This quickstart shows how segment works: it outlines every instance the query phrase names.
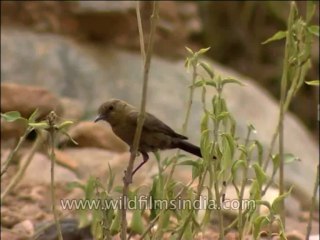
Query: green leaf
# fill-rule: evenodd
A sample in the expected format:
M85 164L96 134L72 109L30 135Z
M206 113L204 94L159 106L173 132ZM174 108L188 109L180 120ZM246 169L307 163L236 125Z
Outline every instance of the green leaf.
M177 163L177 165L183 165L190 166L199 167L199 162L194 160L187 160Z
M190 48L186 47L184 48L192 55L194 55L194 53Z
M187 70L188 71L190 67L190 58L188 58L185 60L185 64L184 65Z
M134 233L138 234L142 234L144 230L141 214L141 210L137 209L136 208L133 212L132 218L130 226L131 231Z
M307 1L307 7L306 22L309 23L314 15L314 14L316 10L316 5L315 1Z
M109 169L107 179L107 188L108 192L110 192L112 188L114 183L115 175L113 174L109 161L108 163L108 167Z
M238 146L238 150L241 151L244 156L247 156L248 154L246 146L242 144L239 144Z
M268 217L266 216L259 216L254 220L253 224L254 228L253 233L254 239L259 239L261 230L262 227L270 223L270 221Z
M252 125L254 124L249 123L248 125L248 129L254 133L258 133L257 132L254 126Z
M220 121L225 118L229 116L231 114L228 112L224 112L226 111L222 112L219 114L218 115L216 119L219 121Z
M35 129L46 129L50 128L49 124L47 122L43 121L42 122L34 123L31 122L31 124L29 121L28 125Z
M236 79L230 78L225 78L221 80L222 87L223 86L226 84L232 83L237 84L241 86L244 86L244 84L240 81Z
M225 144L226 142L229 146L231 151L231 156L232 158L234 154L235 144L233 137L228 133L223 133L222 136L226 141Z
M96 179L95 178L91 176L88 180L86 185L85 188L85 198L88 199L92 199L93 197L96 183Z
M62 130L61 129L61 133L67 136L71 142L75 144L75 145L79 145L78 144L66 131Z
M204 48L200 49L197 53L200 55L204 54L205 53L210 50L210 47L206 48Z
M204 159L210 159L212 158L211 153L212 152L211 149L212 145L210 139L210 133L209 128L201 133L200 146L201 153Z
M288 192L286 192L276 198L273 202L271 206L271 208L274 214L276 214L280 213L282 207L282 203L287 196L290 195L293 188L294 187L291 187Z
M214 76L214 74L210 66L205 62L200 62L200 66L205 70L210 77L211 78L215 77Z
M199 176L201 171L201 169L200 171L201 166L192 166L192 180L193 180Z
M203 132L208 130L208 118L209 120L208 112L204 112L204 115L201 122L201 130L202 134Z
M275 171L279 168L280 164L280 161L279 154L275 154L277 155L272 155L271 158L272 158L273 166L274 171Z
M308 85L315 86L319 86L320 82L319 80L313 80L309 81L304 82Z
M112 222L110 228L111 235L113 236L120 232L120 212L118 209L115 214L115 217Z
M66 186L67 188L67 189L71 190L77 188L81 188L79 189L85 190L85 187L82 183L74 181L72 182L68 182Z
M256 177L260 187L260 189L265 182L267 178L266 174L265 173L261 167L256 163L254 164L253 165L253 169L254 167Z
M310 26L307 28L310 33L318 37L319 37L319 26L317 25L314 25Z
M1 119L2 117L5 121L9 122L13 122L17 120L22 118L20 113L17 111L9 111L11 112L1 113Z
M230 169L230 167L232 163L232 148L229 143L229 142L225 136L222 141L222 154L221 165L221 169L224 171L228 169Z
M73 124L75 122L71 121L65 121L61 123L58 127L59 130L63 129Z
M39 112L38 107L30 116L28 120L29 123L34 123L39 116Z
M299 158L294 155L290 153L285 153L284 156L284 163L287 164L297 161L300 161L300 158Z
M192 87L198 88L196 87L201 87L206 83L202 80L200 80L196 81L193 85L189 86Z
M247 166L247 165L246 161L239 159L240 160L236 160L233 164L231 168L231 170L233 177L235 177L237 172L240 166L241 167L246 168Z
M259 185L258 180L254 180L251 185L250 192L250 199L259 200L261 199L261 187Z
M262 165L263 151L263 147L261 143L257 140L254 140L255 146L257 147L258 151L258 162L260 166Z
M270 42L280 40L286 37L287 31L279 31L276 33L271 37L262 43L262 44L266 44Z
M205 83L207 85L212 86L216 88L217 84L215 81L210 80L206 80Z
M284 153L284 163L288 164L293 162L301 160L299 158L290 153ZM273 155L272 158L274 169L274 171L279 168L280 164L280 158L279 154L275 154L277 155Z

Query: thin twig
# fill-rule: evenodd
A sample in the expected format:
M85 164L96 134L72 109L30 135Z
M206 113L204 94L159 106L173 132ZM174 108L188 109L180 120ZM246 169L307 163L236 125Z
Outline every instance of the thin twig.
M50 127L49 130L50 144L51 150L49 155L51 162L51 180L50 184L51 198L52 209L55 223L58 234L58 238L59 240L63 240L61 228L59 221L58 214L57 212L55 202L56 204L55 191L54 170L56 160L55 149L56 128L55 127L56 115L53 111L51 112L50 112L47 118L48 123Z
M143 61L145 61L146 54L145 53L145 48L144 37L142 25L140 10L140 1L137 1L136 10L137 20L138 24L139 38L140 42L140 46L141 54L143 58Z
M285 190L284 187L284 126L283 126L285 110L284 108L286 96L287 87L289 70L289 53L291 44L291 40L290 35L291 35L294 18L294 10L295 4L293 1L290 6L290 12L288 20L288 30L286 34L285 53L283 65L283 72L281 80L281 91L280 102L279 125L279 157L280 161L279 170L279 195L283 195ZM280 211L280 215L283 226L285 227L285 211L284 200L281 203L282 206Z
M18 143L15 148L11 151L6 161L4 162L3 167L1 171L1 177L7 170L11 162L14 158L14 157L20 148L22 144L25 140L28 135L31 131L33 129L29 128L25 131L25 132L23 136L21 136Z
M319 185L319 165L318 163L316 177L314 185L314 189L312 199L310 210L308 223L307 228L307 230L306 239L309 240L309 238L311 231L312 226L313 214L315 208L316 202L316 198L317 192Z
M20 181L23 176L33 157L36 151L39 149L43 142L43 139L41 135L38 135L38 136L32 147L27 156L26 160L22 163L21 164L18 171L2 194L1 195L1 202L2 204L3 200L7 194L13 190Z
M132 172L135 158L137 154L143 125L145 116L145 109L147 98L147 93L149 74L150 68L151 58L153 51L154 40L155 34L158 18L158 2L154 0L153 5L153 12L151 18L151 29L149 38L148 47L144 63L143 83L143 87L140 111L138 119L137 126L134 139L132 148L130 149L131 153L129 163L123 180L124 184L122 196L122 200L121 219L121 231L120 235L122 240L126 240L127 228L126 211L127 211L126 207L126 203L128 196L129 185L132 181Z

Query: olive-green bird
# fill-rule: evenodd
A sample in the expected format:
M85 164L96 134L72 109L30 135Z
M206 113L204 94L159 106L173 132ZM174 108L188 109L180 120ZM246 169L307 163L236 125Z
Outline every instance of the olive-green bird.
M146 113L142 131L138 151L143 155L143 162L133 171L132 175L149 159L148 152L153 152L159 150L178 148L202 158L200 148L186 141L187 137L177 133L164 123L154 116L152 114ZM139 113L133 106L119 99L112 99L99 106L98 115L95 121L103 120L108 122L111 126L114 133L131 147L132 147L135 133L137 125L137 121Z

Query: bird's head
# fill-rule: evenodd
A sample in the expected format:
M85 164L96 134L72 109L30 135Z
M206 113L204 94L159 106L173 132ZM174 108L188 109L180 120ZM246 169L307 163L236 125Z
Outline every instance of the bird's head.
M101 105L98 110L98 115L95 120L95 122L102 120L109 122L111 124L119 120L120 117L127 104L123 101L118 99L112 99L107 101L102 104Z

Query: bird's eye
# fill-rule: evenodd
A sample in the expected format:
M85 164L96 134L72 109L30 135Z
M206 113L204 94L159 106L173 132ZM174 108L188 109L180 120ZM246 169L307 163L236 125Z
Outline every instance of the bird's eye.
M111 111L115 108L112 106L113 105L109 106L109 110Z

